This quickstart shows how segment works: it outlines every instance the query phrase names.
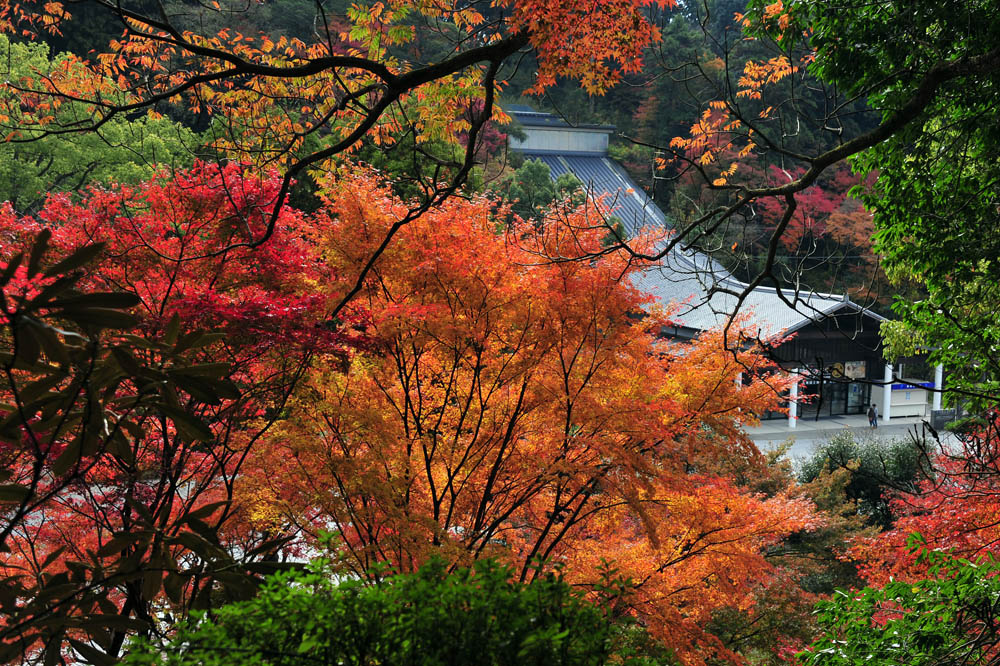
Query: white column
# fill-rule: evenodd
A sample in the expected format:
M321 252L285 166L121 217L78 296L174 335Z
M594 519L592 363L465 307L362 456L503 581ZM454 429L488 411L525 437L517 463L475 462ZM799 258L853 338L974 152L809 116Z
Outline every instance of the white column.
M932 395L932 410L940 410L942 401L943 377L943 365L938 364L935 366L934 377L934 391Z
M795 380L790 389L790 393L788 407L788 422L789 428L795 428L797 421L797 410L798 388L799 381L798 370L796 369L792 371L793 380Z
M741 372L736 375L735 379L735 383L738 388L741 388L743 383L743 373Z
M893 366L890 362L885 365L882 405L882 413L879 415L883 423L889 423L891 415L891 389L893 378Z

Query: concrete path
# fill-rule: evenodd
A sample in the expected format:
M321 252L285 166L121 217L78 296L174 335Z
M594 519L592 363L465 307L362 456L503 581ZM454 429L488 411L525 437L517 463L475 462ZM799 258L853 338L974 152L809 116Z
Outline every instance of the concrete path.
M760 426L745 429L761 451L771 450L791 438L793 443L788 455L792 460L801 461L811 456L817 446L826 442L839 432L847 429L859 438L876 437L882 439L909 439L911 433L921 433L924 421L924 417L903 417L891 419L887 425L880 418L878 428L872 429L868 424L867 415L856 415L803 420L799 420L795 428L789 428L787 418L763 421ZM942 438L951 438L952 434L941 432Z

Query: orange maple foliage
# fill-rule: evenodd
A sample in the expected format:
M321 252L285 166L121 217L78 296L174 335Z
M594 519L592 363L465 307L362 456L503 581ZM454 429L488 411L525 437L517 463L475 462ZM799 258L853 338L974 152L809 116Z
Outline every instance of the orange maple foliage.
M193 111L215 115L213 147L264 165L292 164L309 152L322 172L330 156L354 149L363 136L377 141L412 130L417 141L455 137L471 128L470 109L485 107L489 117L500 64L526 47L535 51L539 68L534 90L539 93L561 77L576 78L589 93L598 94L641 65L642 50L660 36L642 12L646 6L672 7L676 0L601 0L586 3L557 0L504 0L493 3L488 19L467 3L450 0L393 0L350 5L345 21L328 19L311 41L262 34L246 35L226 28L215 34L201 34L185 28L183 15L146 15L141 3L108 4L104 10L125 28L121 37L108 44L94 44L94 56L81 65L89 72L70 81L51 81L42 88L18 91L46 105L68 99L89 101L96 120L172 102L182 101ZM44 0L0 3L0 30L33 38L42 30L56 32L73 28L72 5ZM422 67L402 60L397 47L413 40L419 16L454 27L454 50L441 62ZM36 125L24 129L51 130L52 117L37 107ZM230 13L216 2L202 4L201 11ZM78 124L71 131L88 129Z
M687 135L674 137L668 145L674 155L656 158L657 168L668 168L680 162L701 165L715 165L713 177L706 175L706 181L716 188L728 186L734 190L744 187L745 183L732 183L732 178L743 161L756 151L766 151L774 146L767 137L761 137L755 125L775 116L780 111L774 106L763 106L765 97L787 78L803 72L815 55L811 52L794 55L781 51L779 55L764 59L751 59L746 61L733 89L719 90L720 98L708 100L700 117L691 127ZM774 29L776 37L779 41L791 23L790 9L781 0L777 0L750 16L737 12L733 20L749 35L755 27L767 26ZM713 61L702 66L707 75L722 66L721 61ZM754 41L756 37L744 36L745 41Z
M662 169L681 161L702 166L716 165L719 173L711 181L711 185L716 188L726 186L737 171L741 162L759 148L759 139L752 125L742 117L743 110L738 109L740 99L760 100L765 89L800 71L800 67L783 55L760 62L750 60L745 63L744 70L738 81L738 88L731 99L710 101L697 121L691 126L688 136L679 136L671 139L669 146L674 153L672 157L658 157L655 165ZM773 107L767 106L758 112L756 119L766 119L775 111ZM726 158L726 162L719 162L720 158Z
M488 555L512 562L525 580L540 573L533 563L564 564L566 578L580 584L596 583L601 560L609 560L637 584L629 606L659 639L666 641L686 664L703 664L709 657L737 658L704 629L714 609L746 609L774 572L761 550L816 521L809 502L782 493L766 499L716 474L726 460L756 461L759 454L737 425L755 421L754 413L775 408L785 383L754 350L723 351L718 334L707 334L690 345L665 343L655 336L669 318L628 282L634 268L622 254L608 254L592 262L538 263L537 256L572 256L599 248L606 231L586 224L583 210L566 212L568 224L542 229L518 222L505 234L498 232L507 213L486 199L452 200L401 229L364 284L358 303L371 311L375 351L356 353L347 371L318 367L306 378L286 420L270 433L268 445L256 449L238 494L257 529L335 532L344 568L362 576L380 561L411 571L434 553L456 563ZM316 241L327 263L340 275L356 274L406 208L369 176L356 176L337 190L329 206L334 216L317 226ZM735 381L740 372L753 379L741 385ZM584 229L568 236L558 229Z

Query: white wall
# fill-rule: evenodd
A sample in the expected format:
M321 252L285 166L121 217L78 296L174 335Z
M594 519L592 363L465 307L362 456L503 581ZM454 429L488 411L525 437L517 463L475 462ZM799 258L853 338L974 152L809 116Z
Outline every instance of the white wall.
M563 128L554 127L546 128L524 127L526 138L522 141L510 136L510 147L515 150L531 152L537 150L567 152L585 152L606 154L608 145L608 138L611 130L595 129Z
M903 416L924 416L928 408L929 401L928 397L928 393L924 388L907 386L906 388L893 388L892 393L892 417ZM906 380L915 383L919 383L919 380Z

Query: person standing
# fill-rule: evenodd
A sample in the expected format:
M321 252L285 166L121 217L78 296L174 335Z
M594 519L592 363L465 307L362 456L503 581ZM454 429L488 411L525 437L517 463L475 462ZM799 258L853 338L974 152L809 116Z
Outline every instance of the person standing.
M867 415L869 420L869 424L872 429L877 428L877 421L878 415L877 408L873 403L868 410Z

